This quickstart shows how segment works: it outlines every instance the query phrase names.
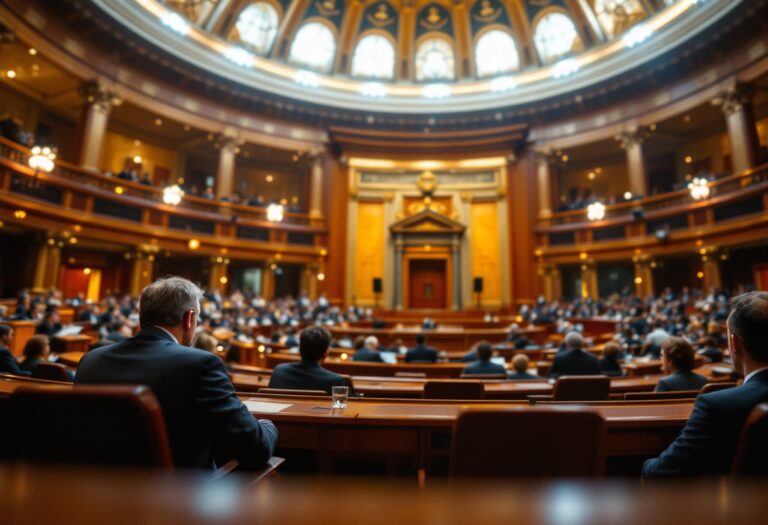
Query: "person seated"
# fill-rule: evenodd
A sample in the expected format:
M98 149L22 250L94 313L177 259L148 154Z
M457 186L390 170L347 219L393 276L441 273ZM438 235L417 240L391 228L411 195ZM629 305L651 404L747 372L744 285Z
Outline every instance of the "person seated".
M616 341L611 341L606 343L603 350L603 356L599 361L600 372L604 375L609 376L623 376L623 371L620 363L621 347Z
M556 378L562 375L597 375L601 374L597 357L583 350L584 342L583 336L578 332L572 331L567 334L564 340L566 351L558 353L555 357L549 375L552 378Z
M296 335L296 331L295 327L291 326L285 330L285 336L283 340L283 344L289 348L293 348L298 347L299 341Z
M0 373L7 373L20 376L30 376L32 373L20 369L12 353L9 348L12 342L13 336L13 330L11 326L3 324L0 324Z
M538 376L528 372L529 362L529 358L524 354L518 354L513 357L512 364L514 372L509 374L508 378L512 380L533 380L542 379Z
M22 292L18 297L14 315L13 314L12 320L29 320L33 319L33 310L30 297L28 293Z
M192 347L210 352L215 354L218 344L217 339L213 336L207 333L203 332L198 332L195 337L192 344Z
M717 343L715 338L711 336L706 336L703 341L703 347L696 352L707 359L711 362L719 362L723 361L723 352L718 348Z
M216 464L215 458L222 461L237 460L241 469L258 469L263 467L274 452L278 434L273 422L255 419L236 394L223 362L209 352L189 347L194 337L200 312L201 291L194 283L179 277L168 277L156 281L142 290L139 304L140 330L136 335L122 342L92 350L83 356L78 369L76 384L98 384L147 385L155 395L162 410L174 465L178 468L213 468Z
M55 308L48 308L45 312L42 322L36 327L35 333L52 337L62 329L62 326L58 312Z
M655 320L652 325L653 330L646 336L643 346L643 355L649 355L654 358L658 358L660 354L661 345L671 336L664 326L664 323L660 320Z
M348 386L345 378L322 367L321 364L327 353L331 339L330 333L324 328L320 326L311 326L306 328L300 333L299 344L300 361L280 364L274 368L269 384L269 388L309 390L321 390L329 394L333 386Z
M670 375L658 381L655 392L698 390L708 382L707 378L692 371L695 366L695 354L693 348L685 339L678 337L671 337L662 344L661 351L662 367L663 371Z
M490 362L493 353L491 345L487 342L483 341L476 345L476 350L478 357L478 361L465 367L462 372L462 374L470 375L481 374L499 374L506 375L506 368L502 365Z
M434 330L437 326L435 321L431 318L427 317L423 319L422 325L422 329L429 330Z
M114 321L108 325L105 340L113 342L121 342L128 338L132 336L132 332L129 326L121 320L116 320L118 321Z
M378 350L379 346L379 340L374 336L369 336L364 339L362 347L356 351L353 357L353 361L368 362L384 362Z
M149 173L145 171L142 177L139 182L141 185L148 186L152 186L152 180Z
M97 325L99 322L99 309L98 304L89 304L79 313L78 317L78 321L83 322L89 323L92 325Z
M416 335L416 346L412 348L406 353L405 360L406 363L417 362L424 362L435 363L437 360L437 350L426 345L426 336L422 333Z
M513 324L510 328L507 337L507 341L514 344L513 345L515 349L524 349L530 344L530 340L521 332L517 324Z
M750 292L734 297L731 301L731 311L727 320L728 345L735 371L744 376L743 384L736 387L699 395L686 425L675 440L659 457L647 460L643 465L642 474L644 478L658 478L708 476L721 476L729 474L744 424L755 406L768 400L768 348L765 344L765 335L768 331L768 292Z

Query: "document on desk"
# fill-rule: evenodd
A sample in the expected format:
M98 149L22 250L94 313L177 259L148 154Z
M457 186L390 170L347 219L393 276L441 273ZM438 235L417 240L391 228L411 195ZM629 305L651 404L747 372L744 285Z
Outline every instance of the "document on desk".
M275 403L249 399L244 401L246 408L251 412L262 414L277 413L291 406L291 404Z

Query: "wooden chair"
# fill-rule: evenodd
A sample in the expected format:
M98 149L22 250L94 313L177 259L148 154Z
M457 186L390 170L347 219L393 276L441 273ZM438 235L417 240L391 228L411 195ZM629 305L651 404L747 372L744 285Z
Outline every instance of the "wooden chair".
M484 386L482 382L478 381L427 381L424 385L422 399L454 399L458 400L481 399L485 398Z
M331 395L322 390L312 390L290 389L286 389L262 387L258 391L259 394L268 395L281 395L304 396L317 396L328 397Z
M37 364L36 369L32 376L37 379L42 379L63 382L71 382L67 369L67 367L59 363L51 363L41 362Z
M513 408L493 410L469 410L459 415L454 427L450 466L451 477L595 477L603 474L605 458L605 423L603 417L594 409L579 407L548 407L544 408Z
M489 380L503 380L507 379L507 374L464 374L463 372L460 376L461 379L466 379Z
M714 382L712 383L708 383L700 389L699 394L704 394L725 389L732 388L738 386L736 382Z
M695 399L698 395L700 391L692 390L687 391L676 391L654 392L628 392L623 395L623 399L627 401L648 400L673 399Z
M22 386L10 397L10 415L14 428L15 449L20 460L34 462L143 467L157 467L168 470L174 468L161 409L155 397L146 386L103 386L42 388Z
M593 375L591 376L562 376L558 378L554 386L552 395L554 400L559 401L578 401L601 400L608 400L610 392L610 378L602 375Z
M754 408L745 422L735 454L731 474L735 476L764 476L768 474L768 448L766 444L768 440L768 403L761 403Z

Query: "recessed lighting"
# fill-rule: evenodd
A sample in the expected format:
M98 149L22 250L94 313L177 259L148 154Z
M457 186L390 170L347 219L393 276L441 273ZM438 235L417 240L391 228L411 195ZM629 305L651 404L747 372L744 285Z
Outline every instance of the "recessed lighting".
M132 160L136 164L141 164L143 160L141 156L139 155L135 155Z
M692 158L691 156L687 156L684 158L684 162L687 164L691 164L692 162Z
M120 186L116 186L114 189L114 192L117 194L122 194L124 193L124 189Z
M196 239L191 239L188 241L188 245L189 249L194 250L198 249L200 246L200 241Z
M154 124L157 126L161 126L163 123L162 119L158 118L156 120L155 118Z
M29 48L28 53L30 54L28 55L34 56L38 54L38 51L34 48Z
M9 70L6 72L6 76L11 79L14 79L16 76L16 72L13 70Z
M273 182L274 178L273 175L270 174L266 176L265 180L269 183Z

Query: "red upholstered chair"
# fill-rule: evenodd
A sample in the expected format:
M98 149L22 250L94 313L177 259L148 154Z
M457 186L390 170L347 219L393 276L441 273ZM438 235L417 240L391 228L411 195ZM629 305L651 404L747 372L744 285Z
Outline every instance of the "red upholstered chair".
M428 381L424 384L423 395L423 399L454 399L459 400L484 399L485 395L483 382L477 381Z
M591 375L589 376L562 376L558 378L554 386L552 396L555 401L593 401L608 400L610 393L610 378L602 375Z
M40 388L23 386L17 389L10 399L10 417L14 427L16 453L21 461L96 465L173 468L172 460L161 409L155 397L146 386L96 386Z
M699 393L704 394L725 389L732 388L737 386L737 382L715 382L713 383L707 383L700 389Z
M744 425L737 448L732 467L732 476L764 476L768 475L768 429L768 403L763 403L758 405L753 409Z
M71 382L71 381L67 372L67 367L62 364L56 363L51 363L41 362L37 364L35 372L33 373L33 377L37 379L43 379L52 381L67 382Z
M592 409L581 407L559 407L525 408L520 407L494 410L470 410L460 414L454 426L450 471L452 477L593 477L602 475L604 468L605 423L601 415Z

